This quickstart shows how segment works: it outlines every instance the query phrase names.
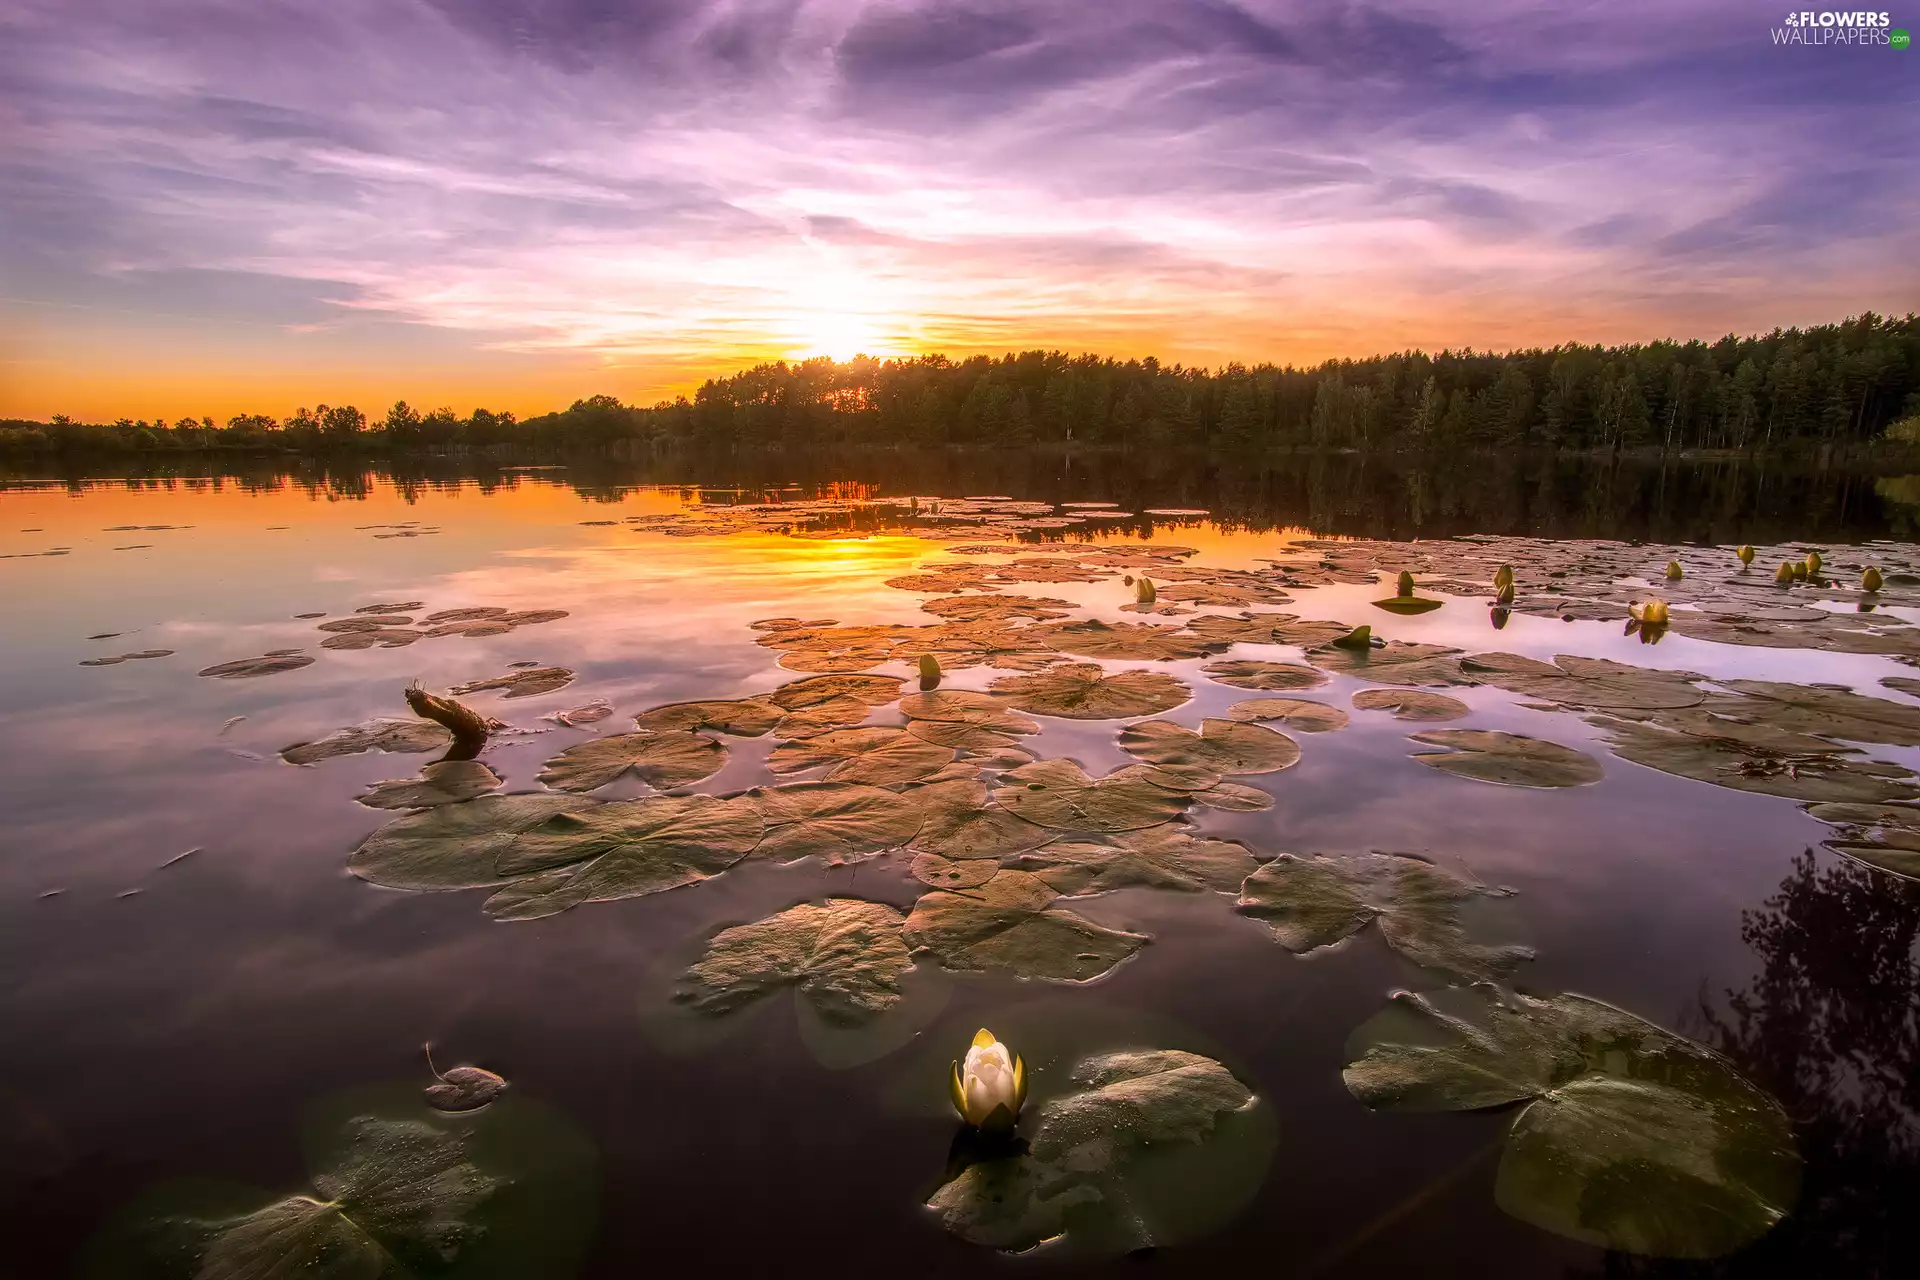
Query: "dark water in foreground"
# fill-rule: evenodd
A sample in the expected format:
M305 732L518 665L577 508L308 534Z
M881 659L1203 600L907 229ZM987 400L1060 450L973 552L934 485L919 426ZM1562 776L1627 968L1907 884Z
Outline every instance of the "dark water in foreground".
M1517 891L1474 919L1492 940L1534 946L1522 989L1583 992L1720 1049L1787 1107L1807 1170L1798 1210L1745 1251L1704 1263L1640 1260L1562 1239L1500 1212L1491 1190L1509 1115L1368 1112L1341 1083L1349 1035L1395 990L1432 983L1369 932L1298 958L1225 903L1136 888L1073 903L1089 921L1153 936L1143 952L1087 986L987 974L917 973L911 1025L894 1045L825 1036L785 993L716 1023L673 1006L674 981L716 931L831 894L910 906L923 891L898 855L841 867L747 862L701 885L519 923L487 920L478 893L399 893L347 875L348 852L394 815L353 803L368 782L408 776L427 757L373 752L293 768L276 751L376 715L396 715L409 680L437 690L537 662L577 673L562 692L474 704L536 734L498 738L485 757L513 791L533 789L542 760L659 703L762 693L793 679L748 624L775 616L925 625L918 596L883 584L944 554L919 537L658 536L608 522L683 509L792 480L845 493L977 494L1212 510L1212 520L1124 520L1076 537L1101 546L1177 541L1217 568L1254 568L1307 531L1404 538L1478 532L1722 542L1909 537L1901 482L1748 468L1499 466L1446 476L1336 459L1236 471L1170 461L1005 459L823 468L759 464L699 476L553 470L461 475L335 473L22 483L0 492L0 709L0 1204L10 1276L144 1275L123 1242L163 1204L230 1202L239 1213L307 1185L308 1155L351 1115L413 1109L428 1078L418 1047L502 1072L513 1086L485 1121L518 1195L457 1275L624 1276L672 1265L732 1276L830 1269L845 1275L1107 1274L1344 1276L1913 1275L1920 1182L1920 888L1819 850L1825 829L1788 800L1708 786L1613 759L1576 715L1529 710L1499 688L1454 688L1478 728L1547 734L1604 760L1599 784L1549 792L1475 784L1413 763L1404 725L1378 715L1302 741L1298 766L1237 780L1272 794L1264 813L1199 812L1202 828L1270 852L1416 851ZM1040 1094L1088 1054L1151 1044L1219 1059L1259 1097L1233 1134L1233 1166L1180 1181L1194 1235L1127 1262L1003 1256L944 1232L923 1205L943 1180L956 1127L945 1101L946 1068L983 1024L1025 1053ZM310 614L417 600L429 608L565 609L552 623L389 648L321 650ZM1516 616L1494 642L1480 601L1452 599L1392 634L1467 649L1651 660L1613 625ZM1908 669L1884 657L1719 645L1669 636L1656 665L1727 677L1871 686ZM1111 723L1050 719L1027 747L1102 771L1128 763ZM1106 663L1176 673L1196 697L1165 717L1190 726L1245 697L1182 661ZM200 668L284 648L318 656L313 665L259 680L197 679ZM1295 591L1292 613L1356 621L1379 588L1354 584ZM717 795L764 782L769 741L733 739L729 764L697 789ZM1117 623L1128 595L1111 582L1020 587ZM601 697L612 718L572 729L539 718ZM1306 696L1341 706L1362 683L1340 675ZM161 648L172 656L86 668L87 657ZM970 668L945 687L981 690L1001 672ZM1297 650L1253 645L1230 655L1298 662ZM1872 753L1913 766L1920 747Z

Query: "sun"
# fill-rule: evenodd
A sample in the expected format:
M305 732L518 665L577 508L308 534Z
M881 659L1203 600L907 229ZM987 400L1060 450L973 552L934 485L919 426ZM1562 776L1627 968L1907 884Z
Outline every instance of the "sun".
M803 358L825 356L837 361L847 361L858 355L881 356L890 353L892 346L875 317L845 312L814 312L795 317L796 343L790 354Z

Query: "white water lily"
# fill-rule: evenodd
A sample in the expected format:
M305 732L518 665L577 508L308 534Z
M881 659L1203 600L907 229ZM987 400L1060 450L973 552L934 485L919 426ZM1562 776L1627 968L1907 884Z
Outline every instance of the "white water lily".
M951 1102L963 1120L974 1128L1002 1130L1010 1129L1017 1120L1027 1092L1024 1061L983 1028L976 1033L963 1064L954 1062L949 1082Z

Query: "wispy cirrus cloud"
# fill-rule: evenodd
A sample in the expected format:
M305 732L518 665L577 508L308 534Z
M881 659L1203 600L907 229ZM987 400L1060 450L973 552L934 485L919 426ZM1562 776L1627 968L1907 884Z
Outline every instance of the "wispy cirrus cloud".
M533 0L149 0L28 0L1 21L8 337L30 382L47 382L102 332L217 374L238 323L251 359L382 387L421 352L445 382L487 367L606 385L644 397L755 358L817 351L1094 347L1201 361L1316 358L1407 345L1493 345L1724 331L1911 304L1916 178L1906 134L1918 96L1910 60L1888 49L1781 49L1752 5L1330 4L1165 0L1024 3ZM123 317L162 314L188 321L158 338Z

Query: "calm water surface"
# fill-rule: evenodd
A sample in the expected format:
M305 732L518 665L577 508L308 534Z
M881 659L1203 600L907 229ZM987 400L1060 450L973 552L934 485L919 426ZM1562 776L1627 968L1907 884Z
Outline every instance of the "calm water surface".
M26 483L0 492L0 731L0 1026L0 1182L10 1275L139 1275L113 1241L187 1179L261 1189L245 1208L304 1186L313 1134L371 1099L417 1100L427 1040L442 1060L485 1064L513 1082L500 1114L533 1133L554 1221L503 1274L625 1276L665 1263L754 1276L822 1264L848 1275L1094 1274L1141 1265L1163 1274L1498 1276L1912 1274L1916 1091L1913 1019L1879 1039L1871 1006L1911 998L1920 894L1817 849L1826 829L1789 800L1723 790L1632 765L1593 745L1603 782L1554 792L1477 785L1414 763L1403 724L1376 713L1337 733L1301 735L1301 764L1241 781L1272 793L1265 813L1198 811L1201 827L1271 852L1414 851L1517 891L1475 920L1487 937L1538 949L1516 981L1529 992L1579 991L1726 1049L1790 1107L1809 1168L1802 1210L1748 1251L1706 1264L1642 1262L1562 1240L1501 1213L1491 1191L1506 1114L1373 1114L1341 1084L1348 1035L1396 989L1433 984L1369 932L1301 959L1218 901L1132 889L1074 904L1089 919L1153 936L1141 954L1085 987L986 975L922 974L911 1038L890 1047L831 1043L782 996L715 1024L672 1005L673 981L716 931L832 893L910 906L922 891L898 856L842 867L747 863L696 887L510 924L480 914L481 893L396 893L348 876L346 855L393 815L353 803L369 782L409 775L425 757L374 752L293 768L277 750L377 715L402 715L409 681L439 690L530 662L572 668L571 687L528 699L471 701L532 734L497 738L485 757L512 790L532 790L542 760L662 702L759 694L793 679L748 624L777 615L924 626L918 595L883 585L946 551L918 537L661 536L612 522L702 502L699 490L608 486L548 470L501 483L299 485ZM1215 1056L1259 1094L1243 1172L1204 1234L1126 1263L1002 1256L947 1235L922 1204L943 1180L954 1132L943 1075L981 1024L1024 1050L1042 1094L1088 1053L1146 1045ZM1495 640L1480 600L1389 623L1394 637L1542 657L1571 652L1727 676L1868 686L1907 669L1886 658L1664 640L1655 657L1614 625L1515 616ZM504 634L356 651L322 651L309 612L339 616L378 601L567 610L565 619ZM1093 545L1176 541L1210 565L1250 569L1311 532L1271 517L1100 531ZM1463 688L1468 725L1594 744L1585 723L1492 688ZM1076 757L1095 775L1128 762L1111 723L1045 719L1037 754ZM1196 696L1164 717L1189 727L1250 695L1193 674L1201 663L1107 662L1183 674ZM201 667L285 647L319 656L312 666L260 680L197 679ZM728 766L697 789L720 794L766 782L767 740L731 739ZM1112 582L1021 587L1116 623L1130 595ZM1378 586L1300 590L1288 612L1359 621ZM1890 508L1862 500L1828 535L1897 534ZM1154 500L1056 476L1045 498ZM616 716L580 729L540 720L598 697ZM1401 508L1374 528L1349 513L1341 532L1409 536ZM88 668L81 659L148 648L173 656ZM1361 683L1339 675L1307 697L1341 705ZM981 689L1000 671L952 672L945 687ZM1239 645L1231 656L1297 660L1297 649ZM1877 757L1914 764L1920 750L1875 748ZM1191 490L1159 503L1213 506ZM1754 523L1787 518L1747 501Z

